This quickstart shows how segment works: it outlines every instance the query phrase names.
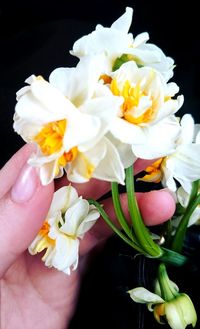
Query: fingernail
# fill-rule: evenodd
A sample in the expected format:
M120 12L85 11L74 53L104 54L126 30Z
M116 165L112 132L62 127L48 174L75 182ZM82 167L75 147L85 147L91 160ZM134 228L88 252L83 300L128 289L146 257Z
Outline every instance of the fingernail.
M27 164L22 168L22 169L16 181L11 190L11 199L16 203L23 203L28 201L32 198L36 191L39 184L39 178L37 174L36 169Z

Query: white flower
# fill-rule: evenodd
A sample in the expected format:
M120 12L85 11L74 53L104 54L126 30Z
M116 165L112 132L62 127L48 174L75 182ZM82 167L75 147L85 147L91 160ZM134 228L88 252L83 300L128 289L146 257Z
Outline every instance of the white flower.
M40 77L31 76L26 82L30 84L19 91L17 95L18 100L15 111L14 120L14 128L17 133L21 135L24 140L29 143L36 143L37 147L37 154L32 156L29 161L32 165L40 168L40 176L43 184L48 184L54 177L58 177L62 175L64 167L75 158L78 150L78 146L91 142L100 132L101 124L98 118L81 112L57 89Z
M68 179L74 182L83 182L87 181L92 177L110 181L116 181L122 184L124 183L124 168L116 147L105 136L109 129L111 123L116 116L119 108L123 102L123 98L113 95L109 89L101 83L101 72L104 65L104 56L98 55L81 59L77 66L74 68L56 68L51 74L49 79L51 84L60 90L76 107L80 112L95 117L97 117L101 124L100 130L96 137L88 143L83 144L79 146L77 155L74 160L68 163L67 171Z
M171 280L169 284L173 285L174 290L177 290L177 294L173 299L165 301L159 294L155 294L142 287L135 288L129 291L130 296L135 302L147 304L149 310L154 312L155 319L160 323L163 323L162 318L164 317L172 329L185 329L188 325L192 324L194 328L197 320L197 316L192 302L188 295L182 293L178 293L177 285L175 289L175 285Z
M156 182L162 181L163 186L168 187L171 191L175 192L177 190L177 186L176 181L178 181L183 188L187 193L190 193L191 187L192 182L200 178L200 154L199 131L199 125L196 126L192 117L190 114L185 114L182 119L180 123L181 129L180 135L176 142L176 147L174 152L166 157L160 159L146 169L147 175L140 180L147 181L152 181Z
M82 239L87 231L93 226L100 215L94 206L90 206L88 202L80 197L78 197L77 191L71 186L65 186L55 192L49 212L45 221L38 234L29 247L29 252L34 255L45 250L45 252L42 258L46 266L55 268L69 275L71 271L76 269L78 264L80 239Z
M75 42L73 49L70 53L80 58L87 55L93 55L103 53L106 55L107 63L107 72L112 71L117 59L124 55L128 55L127 60L132 60L141 66L150 66L158 70L162 73L166 80L169 80L173 75L174 62L172 58L166 57L160 48L152 44L146 44L149 38L148 33L141 33L134 39L132 34L128 32L132 22L133 9L127 6L125 13L112 24L110 28L103 27L102 25L97 25L95 31L81 38Z
M148 67L138 68L136 64L132 61L123 64L118 70L112 73L110 83L105 83L114 95L123 97L123 103L119 108L118 114L112 122L110 126L110 131L114 137L124 143L131 145L133 153L137 157L148 159L152 159L169 154L174 151L174 144L180 129L179 124L173 114L182 106L183 100L183 96L178 96L177 99L172 99L178 90L178 86L174 83L166 83L158 71Z

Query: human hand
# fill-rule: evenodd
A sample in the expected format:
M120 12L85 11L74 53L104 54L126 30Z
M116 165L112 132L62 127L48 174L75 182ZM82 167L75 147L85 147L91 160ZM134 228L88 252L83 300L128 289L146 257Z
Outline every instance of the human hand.
M100 218L90 231L86 233L80 245L80 259L78 269L69 276L54 269L48 269L41 261L41 255L32 256L27 252L27 248L38 232L47 214L52 198L54 190L53 183L46 186L41 185L34 168L30 168L26 163L33 149L31 145L26 145L16 153L0 172L0 256L1 262L0 266L1 288L1 322L2 328L13 329L22 327L27 329L38 328L65 328L70 321L75 308L81 277L87 265L87 259L91 251L113 233ZM171 217L175 208L174 200L168 192L164 190L137 194L138 203L146 225L152 225L160 223ZM85 198L92 198L97 199L103 196L109 189L109 183L95 180L91 180L88 184L73 184L81 195ZM114 219L114 213L111 199L102 200L107 213ZM138 161L135 165L135 173L139 172L147 165L143 162ZM65 179L56 180L55 189L66 183ZM125 212L127 211L125 194L121 196Z

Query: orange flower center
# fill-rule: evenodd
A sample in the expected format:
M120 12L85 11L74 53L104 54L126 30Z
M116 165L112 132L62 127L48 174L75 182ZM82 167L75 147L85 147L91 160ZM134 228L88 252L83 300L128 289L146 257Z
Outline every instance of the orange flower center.
M146 175L145 174L142 178L138 178L137 180L146 182L150 182L159 183L161 180L163 175L162 173L162 169L161 167L163 163L164 159L165 158L161 158L157 160L145 169Z
M63 139L65 132L67 123L65 119L57 121L53 122L52 122L44 126L40 132L35 136L34 141L39 145L41 150L44 155L50 155L57 152L62 148L63 144Z
M124 102L122 106L122 117L126 120L131 123L136 124L146 123L152 120L154 117L155 112L153 108L153 103L152 101L152 106L147 109L142 113L138 115L137 116L136 110L139 105L140 101L143 96L147 96L145 92L141 89L141 87L139 83L134 86L133 87L127 79L120 90L116 79L113 79L110 86L112 93L117 96L123 96L124 100Z

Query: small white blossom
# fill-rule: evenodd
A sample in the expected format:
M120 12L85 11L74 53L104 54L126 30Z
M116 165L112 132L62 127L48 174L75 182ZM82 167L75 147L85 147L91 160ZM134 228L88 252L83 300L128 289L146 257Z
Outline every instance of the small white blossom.
M101 124L98 118L81 112L57 89L46 81L41 77L32 76L25 81L31 85L22 88L17 94L18 101L16 105L14 119L14 130L28 143L35 143L37 146L37 152L33 155L29 161L30 164L40 168L40 177L43 184L46 185L56 177L60 177L63 173L63 168L77 156L78 146L92 142L100 132Z
M102 85L99 81L99 71L96 58L89 60L84 60L76 68L68 69L58 69L52 72L49 83L40 77L31 76L27 81L30 85L20 90L17 95L18 101L14 118L14 128L23 138L28 143L35 143L37 146L37 152L29 159L29 163L34 166L39 168L40 177L43 184L46 185L54 179L63 175L64 170L66 171L69 179L75 182L86 182L92 177L115 181L123 184L124 180L124 173L123 166L115 146L110 143L104 136L108 129L110 123L110 119L115 115L122 100L120 97L114 97L111 93L101 96L95 97L95 93L98 93L98 86L102 89ZM113 164L109 166L110 171L104 165L107 161L106 157L112 159ZM98 111L99 116L95 115Z
M179 123L174 115L183 104L183 96L174 97L178 90L178 86L174 83L166 83L158 71L148 67L138 68L134 62L131 61L124 64L117 70L111 74L110 82L105 84L115 96L119 96L123 97L123 104L119 107L117 116L112 121L110 125L110 131L113 136L121 142L127 144L131 145L133 153L136 157L146 159L154 159L174 152L175 143L180 129Z
M171 280L170 283L173 287L174 291L176 291L176 296L170 300L165 300L158 294L153 293L146 289L142 287L138 287L133 289L129 291L130 296L135 302L140 303L147 304L148 309L154 312L154 317L159 323L164 324L163 319L167 321L169 325L172 329L185 329L188 325L192 324L194 328L197 320L197 315L192 302L189 296L183 293L178 293L178 287Z
M38 234L29 247L29 252L34 255L45 250L45 252L42 258L46 266L55 268L69 275L70 275L71 271L76 269L78 265L80 239L83 239L85 233L90 230L100 216L95 207L90 205L87 201L78 196L77 191L71 186L65 186L55 192L49 212L45 221Z

